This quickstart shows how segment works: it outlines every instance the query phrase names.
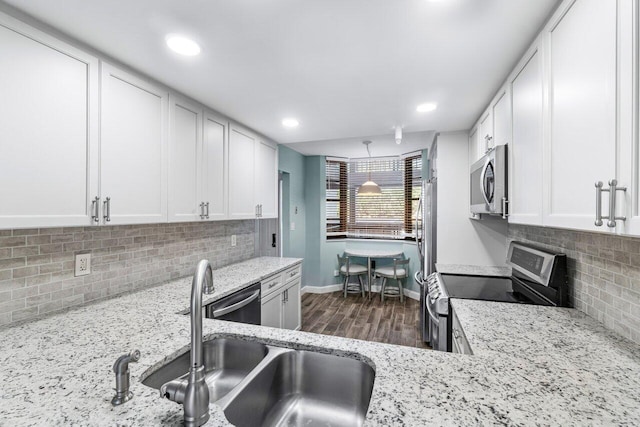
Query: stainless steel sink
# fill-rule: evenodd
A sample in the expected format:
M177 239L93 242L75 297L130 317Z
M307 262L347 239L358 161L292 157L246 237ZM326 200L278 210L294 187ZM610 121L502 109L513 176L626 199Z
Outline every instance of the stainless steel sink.
M228 338L218 338L203 342L203 351L205 371L205 379L207 383L211 402L217 401L238 385L264 358L268 352L268 347L260 343ZM154 372L142 381L147 386L158 389L165 383L174 379L186 377L189 371L190 357L189 351Z
M210 392L210 401L221 407L229 421L237 427L253 426L355 426L363 426L372 392L375 375L374 369L368 364L351 358L332 355L306 350L296 350L236 339L220 337L203 343L204 355L205 379ZM157 389L170 380L187 377L191 354L187 352L152 373L141 382L146 385Z
M372 392L375 374L373 369L365 363L349 358L306 351L285 350L250 375L238 390L229 395L221 405L228 420L238 427L253 426L361 426L364 422Z

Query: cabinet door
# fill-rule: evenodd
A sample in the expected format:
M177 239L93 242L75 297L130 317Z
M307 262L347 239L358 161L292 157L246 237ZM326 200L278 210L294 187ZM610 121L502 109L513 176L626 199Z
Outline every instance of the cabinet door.
M98 63L97 59L2 14L0 21L0 165L0 228L92 225L92 199L98 195Z
M512 121L509 95L508 90L504 89L500 94L497 100L492 104L493 130L493 137L491 140L491 147L498 145L504 145L509 143L511 139L511 123Z
M202 140L202 107L171 94L170 113L169 168L168 220L172 222L185 221L196 221L202 219L200 179Z
M167 220L166 118L168 93L161 89L116 68L103 63L102 68L101 185L102 202L110 197L110 224L126 224L162 222Z
M261 312L261 325L278 328L282 328L282 307L283 305L281 292L277 292L267 297L262 299Z
M479 125L479 134L478 159L484 155L488 149L493 148L493 123L492 110L490 107L485 113L481 119Z
M256 151L255 149L256 158L255 162L256 168L256 177L255 186L257 198L255 202L261 206L260 216L264 218L275 218L279 215L277 206L278 194L277 188L278 184L277 167L277 146L272 145L264 141L258 140L256 143Z
M285 300L283 308L283 329L297 330L300 329L301 323L301 312L300 289L300 280L299 278L286 285L284 290Z
M607 231L607 227L595 227L595 221L594 183L598 181L606 182L616 177L616 1L582 0L570 4L556 13L546 34L549 57L549 114L550 134L547 143L544 175L546 192L544 203L544 225L589 230ZM608 206L606 195L603 199L603 207Z
M232 126L230 128L229 151L229 191L228 195L229 205L229 218L254 218L256 215L256 204L254 194L255 166L255 148L256 138L248 132Z
M543 144L542 140L543 130L543 89L541 55L536 48L532 55L528 57L524 65L515 76L511 83L512 105L512 141L509 148L510 163L509 198L509 222L525 224L542 224L542 178Z
M228 123L220 117L210 112L205 112L204 129L204 141L202 157L203 162L202 181L203 194L201 198L205 203L208 203L208 214L210 220L223 219L227 217L226 189L227 178L226 161L228 152L227 135Z
M479 128L475 126L470 133L469 140L469 165L473 164L473 163L479 159L478 154L479 150L478 146L479 142Z

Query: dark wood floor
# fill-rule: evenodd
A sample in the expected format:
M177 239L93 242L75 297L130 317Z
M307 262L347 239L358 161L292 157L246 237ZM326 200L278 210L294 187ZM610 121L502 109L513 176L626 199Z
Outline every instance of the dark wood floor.
M302 296L302 330L322 334L422 348L429 348L419 337L419 302L405 297L405 303L401 304L397 298L385 300L384 304L380 302L379 294L374 294L371 300L355 295L349 295L344 299L341 292L335 292L324 294L313 294L307 293Z

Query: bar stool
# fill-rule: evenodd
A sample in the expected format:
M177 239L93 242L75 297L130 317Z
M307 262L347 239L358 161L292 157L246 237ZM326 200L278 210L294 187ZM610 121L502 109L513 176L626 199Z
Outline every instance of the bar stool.
M362 296L365 297L365 287L361 275L369 273L367 267L363 265L351 262L349 256L342 257L337 255L340 274L344 275L343 287L344 296L346 299L347 293L362 293ZM352 276L357 276L360 285L354 284L350 288L349 279ZM356 290L355 286L359 286Z
M374 277L382 277L381 296L381 301L384 302L384 297L399 297L401 302L404 302L403 288L402 279L407 278L408 272L408 265L411 259L399 259L397 258L393 260L393 266L386 266L374 269ZM387 285L387 279L393 279L397 281L397 286L388 288Z

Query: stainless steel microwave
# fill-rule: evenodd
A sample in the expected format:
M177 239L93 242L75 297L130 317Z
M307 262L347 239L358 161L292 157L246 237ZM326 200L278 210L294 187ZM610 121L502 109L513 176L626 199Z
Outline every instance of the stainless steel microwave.
M507 170L508 165L507 150L507 145L499 145L489 150L481 159L471 165L470 172L470 205L471 213L476 214L502 215L503 219L507 217L507 207L508 203L507 182L508 175Z

